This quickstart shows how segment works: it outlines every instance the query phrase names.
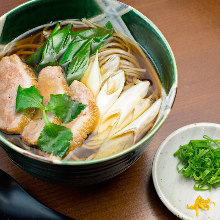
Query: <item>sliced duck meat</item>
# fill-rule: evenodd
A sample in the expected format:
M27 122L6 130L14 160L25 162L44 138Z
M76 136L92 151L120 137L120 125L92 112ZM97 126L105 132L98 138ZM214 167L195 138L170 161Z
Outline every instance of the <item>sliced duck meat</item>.
M78 117L71 122L64 124L63 125L67 127L71 130L73 134L73 138L69 151L70 151L81 145L85 140L90 133L94 131L95 128L99 118L99 112L98 108L96 104L96 101L91 90L86 87L83 83L76 80L74 80L70 87L73 94L71 97L72 100L75 100L81 103L86 105L86 108L82 111Z
M23 88L28 88L32 86L36 86L37 84L36 77L33 71L25 64L22 61L17 55L10 55L12 56L7 56L3 58L0 62L0 119L0 129L7 133L14 134L21 134L24 128L32 118L34 110L32 109L16 112L16 100L18 87L19 85Z
M53 95L60 94L67 94L71 96L72 94L71 90L66 82L66 81L62 72L62 68L58 66L48 66L41 70L38 77L38 88L41 94L44 98L44 103L42 103L46 106L50 99L50 94L55 94Z
M81 145L85 140L90 133L94 130L97 123L99 117L99 113L98 108L94 97L91 91L82 83L78 81L73 82L69 88L62 73L62 69L59 67L45 67L40 73L38 79L38 88L40 92L44 98L44 106L46 106L50 98L50 94L67 94L71 96L71 100L75 100L81 103L86 105L86 107L77 118L71 122L61 125L65 126L71 130L73 134L73 139L71 142L70 151ZM26 142L31 145L37 145L37 141L42 130L45 124L41 110L37 110L35 115L32 121L26 126L22 135L22 139ZM47 115L50 122L57 124L61 124L61 121L53 114L47 111Z
M44 97L43 102L44 106L46 106L50 99L50 94L67 94L71 96L72 95L71 91L66 82L62 72L62 68L57 66L48 66L41 70L38 77L38 88L42 96ZM31 145L37 145L37 141L39 137L41 132L43 129L45 124L42 112L42 110L37 110L35 115L34 116L34 117L25 128L22 134L22 139L27 143ZM61 124L61 122L53 113L47 112L47 115L50 122L57 124Z

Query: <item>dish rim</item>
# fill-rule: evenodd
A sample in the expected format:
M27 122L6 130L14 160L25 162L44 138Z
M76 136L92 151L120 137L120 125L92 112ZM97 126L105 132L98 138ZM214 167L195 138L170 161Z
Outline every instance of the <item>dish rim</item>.
M139 141L130 147L116 154L106 157L99 159L84 161L61 161L52 159L48 159L34 154L17 146L9 141L1 135L0 136L0 141L1 141L8 147L23 155L36 160L39 161L52 164L61 165L89 165L96 164L109 161L120 157L127 154L136 149L147 141L151 139L163 124L167 118L172 108L175 98L177 92L178 80L178 74L176 62L173 52L168 42L156 25L149 19L140 12L132 7L124 3L120 2L122 4L126 5L132 9L135 13L149 24L151 28L155 30L160 38L160 39L164 44L166 47L166 49L169 53L169 57L171 58L172 62L172 66L174 74L174 82L172 87L168 95L168 97L170 93L171 95L169 98L169 107L164 113L162 116L161 120L153 127L147 135L146 135ZM32 0L21 4L2 15L1 17L6 16L6 17L15 11L21 8L26 7L31 4L37 2L41 2L44 0Z

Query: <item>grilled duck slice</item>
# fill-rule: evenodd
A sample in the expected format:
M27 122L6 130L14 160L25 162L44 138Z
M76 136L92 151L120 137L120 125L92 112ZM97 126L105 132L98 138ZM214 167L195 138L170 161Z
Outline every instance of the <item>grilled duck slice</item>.
M10 55L12 56L7 56L3 58L0 62L0 119L0 129L7 133L14 134L21 134L24 128L32 118L34 111L33 109L23 110L25 111L16 112L16 100L18 87L19 85L23 88L28 88L31 86L36 86L37 84L36 77L33 71L25 64L22 61L17 55Z

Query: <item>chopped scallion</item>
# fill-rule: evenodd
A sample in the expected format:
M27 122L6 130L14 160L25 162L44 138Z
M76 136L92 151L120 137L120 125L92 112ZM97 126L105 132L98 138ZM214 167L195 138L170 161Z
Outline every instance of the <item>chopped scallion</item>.
M180 160L177 166L177 171L185 177L190 177L194 178L195 184L193 189L200 191L211 190L212 187L216 187L220 186L220 140L214 140L206 135L203 135L204 140L191 140L187 145L181 145L179 149L173 154ZM182 165L182 168L179 166Z

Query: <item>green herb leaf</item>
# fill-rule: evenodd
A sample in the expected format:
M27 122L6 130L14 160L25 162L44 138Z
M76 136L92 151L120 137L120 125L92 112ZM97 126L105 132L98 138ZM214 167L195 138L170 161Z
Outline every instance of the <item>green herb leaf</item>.
M91 40L88 40L84 46L79 50L73 58L72 61L69 66L67 72L67 81L69 85L75 80L80 80L84 73L88 67L90 55L91 47Z
M73 32L72 35L74 39L80 40L95 39L96 42L100 42L100 41L105 39L111 36L112 35L114 30L112 25L111 22L107 22L105 26L102 28L94 28L86 30Z
M114 30L114 29L110 21L109 21L105 24L104 28L102 28L100 29L98 34L96 35L94 39L96 41L94 42L99 42L104 40L108 38L113 34Z
M45 44L33 54L28 58L26 59L25 63L29 65L33 64L37 64L41 61L42 57L42 54L45 49ZM51 32L52 37L56 32L60 30L60 25L61 24L57 23L52 33Z
M93 42L91 46L91 56L95 55L98 50L103 46L104 42L102 41L98 42Z
M16 111L25 110L23 109L32 108L44 109L44 106L42 105L43 99L43 95L42 97L39 91L35 86L32 86L29 88L24 89L19 85L17 93L16 102Z
M38 145L42 151L49 154L53 153L53 155L63 158L65 157L70 145L70 141L72 140L72 134L71 130L63 126L58 125L51 123L50 122L47 126L46 124L40 135L38 139Z
M204 134L204 140L191 140L188 144L180 146L180 147L174 154L174 156L178 157L180 161L177 166L177 171L185 177L193 177L195 181L194 189L199 191L210 190L212 186L216 187L220 186L220 140L214 140ZM179 166L181 163L183 166L180 170ZM214 148L214 146L217 147L218 148Z
M40 62L42 57L42 54L44 50L45 46L44 45L33 54L28 58L25 60L25 62L27 65L36 64Z
M52 33L48 39L43 49L41 57L42 57L37 69L38 72L43 68L47 66L53 66L58 65L58 60L57 62L58 57L58 51L59 53L61 46L63 50L63 48L66 41L67 36L70 36L70 33L71 25L68 25L62 29L61 30L57 28L57 30L52 32ZM54 31L56 29L55 27ZM59 54L60 56L61 54L61 53Z
M66 38L70 31L71 27L71 25L69 25L60 30L58 30L52 33L46 43L42 54L42 58L37 68L38 73L42 68L43 68L47 66L54 66L58 65L58 60L57 62L58 57L57 56L59 51L61 47L64 43Z
M50 38L53 42L54 50L56 54L58 53L62 45L65 41L67 36L69 36L70 28L71 30L71 25L69 25L65 26L62 30L57 31L56 33L51 35Z
M53 30L51 34L53 35L57 33L60 29L60 23L58 22Z
M81 40L83 41L72 42L61 58L59 62L60 65L65 68L65 66L67 66L72 60L74 56L82 47L87 41L85 40Z
M104 41L112 35L114 31L114 29L110 21L108 22L107 22L103 28L95 28L82 31L77 31L72 33L73 38L75 38L75 40L84 40L91 39L93 40L91 46L91 55L93 55L101 48L104 43Z
M51 38L47 41L42 54L42 58L38 66L37 67L37 72L38 72L42 71L40 70L47 66L54 66L58 65L57 58L56 59L56 54L53 43L53 41Z
M71 121L78 116L81 112L86 106L73 100L70 100L70 96L66 95L67 94L50 95L50 100L46 108L43 105L43 98L40 93L38 89L33 86L29 88L24 89L19 85L18 89L16 101L16 110L18 111L29 108L35 108L42 109L45 123L44 129L42 131L38 139L38 145L42 151L49 154L53 153L53 155L63 158L65 157L70 145L70 141L72 140L72 133L70 129L63 126L54 124L50 122L47 116L46 111L50 111L58 116L62 122L67 123Z
M62 44L57 55L57 59L60 60L60 58L66 51L69 47L69 46L71 43L73 39L72 38L72 34L71 36L72 31L70 30Z
M68 25L61 29L58 22L56 26L48 39L45 44L25 61L28 64L33 64L37 65L36 71L39 72L43 68L47 66L52 66L61 65L64 69L68 76L68 83L70 83L75 79L80 79L87 68L90 56L95 54L102 46L107 38L108 38L112 35L114 30L112 24L108 21L103 28L94 28L86 30L71 32L71 25ZM83 51L86 52L85 56L82 56L81 50L85 50ZM84 46L89 42L90 45L84 48Z
M65 94L52 95L51 93L50 98L50 100L47 106L46 105L46 110L47 110L55 114L63 123L67 123L72 121L74 119L80 114L82 110L84 110L86 106L73 100L70 100L70 96L69 96Z

